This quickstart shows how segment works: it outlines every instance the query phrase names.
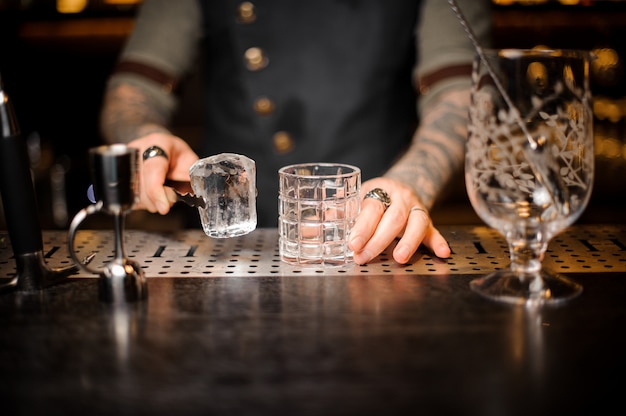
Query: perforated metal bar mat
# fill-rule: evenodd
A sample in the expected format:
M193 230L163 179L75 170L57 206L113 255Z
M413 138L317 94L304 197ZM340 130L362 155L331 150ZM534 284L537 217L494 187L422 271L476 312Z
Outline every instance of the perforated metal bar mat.
M185 230L172 233L161 233L136 230L124 230L124 246L126 255L141 265L147 277L200 277L294 275L397 274L483 274L508 267L509 261L508 247L503 237L496 231L484 226L449 226L439 228L450 243L453 253L449 259L438 259L421 248L407 265L397 264L391 256L394 244L368 265L354 265L336 268L302 267L288 265L280 260L277 246L278 238L276 229L258 229L245 236L229 239L211 239L200 230ZM626 272L626 226L590 225L577 225L553 238L543 263L545 268L556 272L569 273L592 272ZM95 252L96 257L89 267L99 269L114 256L114 236L111 230L80 230L74 245L79 257ZM45 260L50 267L62 267L71 264L67 243L67 233L60 231L45 231L43 235ZM11 245L6 234L0 234L0 278L13 277L16 272ZM81 270L75 277L98 277Z

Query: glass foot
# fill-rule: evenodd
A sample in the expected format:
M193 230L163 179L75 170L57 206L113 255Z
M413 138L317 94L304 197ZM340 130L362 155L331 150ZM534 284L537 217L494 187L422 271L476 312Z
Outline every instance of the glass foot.
M470 288L475 292L489 299L512 304L532 306L537 305L553 305L565 302L574 298L581 294L583 289L581 285L561 275L551 274L543 271L533 274L516 274L510 270L495 272L487 276L475 279L470 282Z

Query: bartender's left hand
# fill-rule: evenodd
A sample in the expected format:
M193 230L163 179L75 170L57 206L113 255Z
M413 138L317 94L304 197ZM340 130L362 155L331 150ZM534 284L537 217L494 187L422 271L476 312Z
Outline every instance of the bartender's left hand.
M372 189L379 188L385 191L390 199L390 204L386 210L383 203L375 198L363 198L361 205L361 211L351 232L349 240L349 246L354 252L354 261L358 264L365 264L372 260L384 250L397 238L400 238L393 252L393 259L400 264L407 264L422 242L439 258L448 258L451 253L450 248L446 240L434 226L427 210L411 188L393 179L380 177L363 182L361 190L363 197Z

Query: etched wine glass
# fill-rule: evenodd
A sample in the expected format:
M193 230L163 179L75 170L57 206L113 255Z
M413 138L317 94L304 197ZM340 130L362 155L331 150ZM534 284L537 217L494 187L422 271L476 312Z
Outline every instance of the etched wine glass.
M470 281L471 289L488 298L515 304L557 304L578 296L582 291L581 285L561 275L542 269L542 261L550 240L578 219L584 210L591 195L594 175L593 122L589 84L590 53L577 50L486 49L474 62L465 169L466 187L472 206L483 221L500 232L508 240L510 267Z

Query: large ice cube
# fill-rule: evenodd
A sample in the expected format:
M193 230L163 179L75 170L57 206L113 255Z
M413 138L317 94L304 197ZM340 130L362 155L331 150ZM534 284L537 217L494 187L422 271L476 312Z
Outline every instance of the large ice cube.
M245 156L231 153L223 153L198 160L190 169L191 185L195 195L204 198L206 208L198 208L204 232L210 237L223 238L233 237L246 234L254 230L257 224L256 203L256 168L255 161Z

